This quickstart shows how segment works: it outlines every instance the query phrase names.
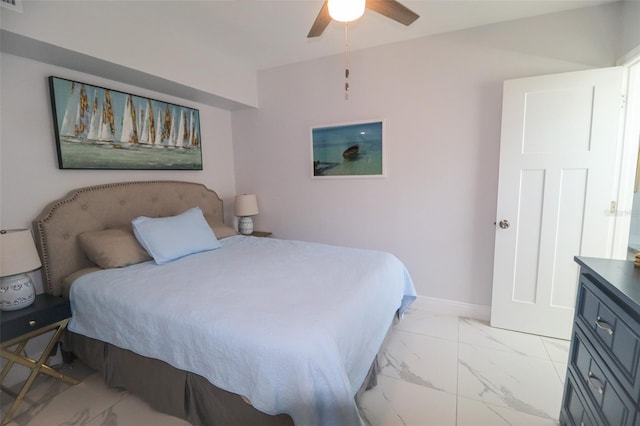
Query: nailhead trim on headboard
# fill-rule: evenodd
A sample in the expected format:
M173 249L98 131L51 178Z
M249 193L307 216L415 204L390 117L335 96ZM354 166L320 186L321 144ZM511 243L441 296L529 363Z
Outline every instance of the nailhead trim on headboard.
M222 201L215 191L208 189L204 184L178 181L140 181L113 183L76 189L71 191L64 197L50 203L33 222L37 246L41 256L42 264L41 270L45 292L60 296L62 280L70 274L85 267L93 266L80 249L75 240L76 236L82 232L129 225L132 218L143 215L152 217L176 215L195 205L200 206L204 213L216 221L223 222L223 210ZM78 210L72 206L82 200ZM151 198L144 198L146 193L151 193Z

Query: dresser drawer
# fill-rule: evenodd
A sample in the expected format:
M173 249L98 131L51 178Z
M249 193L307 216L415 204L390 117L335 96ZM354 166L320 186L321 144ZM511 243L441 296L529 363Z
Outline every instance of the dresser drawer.
M626 426L633 426L637 408L635 404L611 371L597 354L595 349L588 343L580 327L575 326L569 368L575 376L577 383L592 403L597 414L606 420L606 424Z
M597 347L596 342L602 345L602 350L599 348L599 353L613 372L629 391L632 397L637 399L640 395L640 323L629 315L608 296L595 285L592 277L588 274L582 274L580 284L576 315L577 322L581 324L585 332Z
M560 422L562 426L598 426L605 423L603 421L597 420L595 416L588 407L585 397L581 394L579 386L576 385L576 382L571 371L569 371L566 377L562 411L561 410Z

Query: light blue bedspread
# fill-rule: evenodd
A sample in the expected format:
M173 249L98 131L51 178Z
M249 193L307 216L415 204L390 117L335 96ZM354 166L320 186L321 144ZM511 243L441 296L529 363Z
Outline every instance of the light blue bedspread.
M72 286L70 296L73 315L68 327L71 331L104 341L148 357L159 359L181 369L199 374L218 387L247 397L257 409L269 414L288 413L297 425L362 425L353 396L362 383L397 310L402 314L415 298L413 283L403 264L393 255L377 251L353 249L306 242L238 236L221 239L222 248L189 256L161 266L148 262L118 269L104 270L80 277Z

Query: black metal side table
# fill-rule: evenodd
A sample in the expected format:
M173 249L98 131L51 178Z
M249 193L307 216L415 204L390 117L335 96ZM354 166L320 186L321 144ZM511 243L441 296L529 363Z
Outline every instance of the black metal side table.
M31 306L17 311L1 311L0 316L0 356L8 361L0 373L0 384L1 384L14 364L20 364L32 370L20 391L16 394L1 386L2 390L16 398L2 420L3 426L9 423L39 373L44 373L74 385L81 382L77 379L62 374L45 364L50 354L64 331L71 316L70 304L68 300L47 294L39 294ZM37 361L22 353L29 340L53 330L55 330L42 354Z

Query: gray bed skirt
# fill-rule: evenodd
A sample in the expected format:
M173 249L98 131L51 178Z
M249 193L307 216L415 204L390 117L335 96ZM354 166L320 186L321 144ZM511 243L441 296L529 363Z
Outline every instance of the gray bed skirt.
M221 389L213 385L206 379L196 374L180 370L160 360L145 357L107 343L67 331L63 341L63 350L72 353L89 367L101 373L107 386L127 390L146 401L154 410L180 418L198 426L258 426L290 426L295 424L288 414L269 415L257 410L238 395ZM356 402L364 391L376 386L379 369L378 354L373 361L368 374L356 395Z

